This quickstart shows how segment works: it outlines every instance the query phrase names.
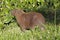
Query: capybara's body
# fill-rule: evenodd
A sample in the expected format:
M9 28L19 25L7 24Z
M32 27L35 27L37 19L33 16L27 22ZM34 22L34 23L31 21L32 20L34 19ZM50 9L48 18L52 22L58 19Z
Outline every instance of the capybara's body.
M45 23L45 19L41 13L34 12L30 12L26 13L22 10L14 9L16 10L12 10L12 14L16 17L17 22L23 31L24 30L28 29L32 29L36 26L38 26L42 29L44 29L43 24Z

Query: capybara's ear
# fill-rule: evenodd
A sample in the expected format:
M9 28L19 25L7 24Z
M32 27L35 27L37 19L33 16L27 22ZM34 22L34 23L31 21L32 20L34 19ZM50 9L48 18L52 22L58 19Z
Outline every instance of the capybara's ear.
M15 16L16 10L16 9L12 10L11 9L11 13L14 17Z

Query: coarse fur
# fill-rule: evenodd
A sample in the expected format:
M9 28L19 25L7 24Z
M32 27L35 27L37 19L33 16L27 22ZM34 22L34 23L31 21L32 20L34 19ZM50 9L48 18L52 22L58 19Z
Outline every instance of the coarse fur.
M18 9L15 9L11 11L12 15L16 17L17 22L21 28L22 30L23 31L29 29L33 29L36 25L40 27L40 29L44 30L44 28L43 24L45 23L45 19L41 13L33 12L27 12L27 13L22 10Z

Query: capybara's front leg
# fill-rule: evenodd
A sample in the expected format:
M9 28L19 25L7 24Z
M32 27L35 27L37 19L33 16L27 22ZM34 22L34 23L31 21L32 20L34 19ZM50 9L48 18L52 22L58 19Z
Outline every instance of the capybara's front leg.
M22 26L21 27L21 31L25 32L26 30L26 26L24 25Z
M21 30L21 31L25 32L26 29L22 27Z

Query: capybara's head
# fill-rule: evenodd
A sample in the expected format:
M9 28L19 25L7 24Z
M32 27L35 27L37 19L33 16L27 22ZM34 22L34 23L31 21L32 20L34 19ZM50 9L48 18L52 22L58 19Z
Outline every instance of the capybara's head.
M33 12L29 12L25 13L23 10L15 9L13 10L12 11L12 16L13 14L16 18L17 22L18 23L20 27L23 31L27 29L33 29L37 24L40 28L44 28L43 25L45 23L45 19L41 13Z
M24 13L24 11L20 9L15 9L11 11L12 15L15 16L17 15L15 14L19 14L19 15L23 13Z

